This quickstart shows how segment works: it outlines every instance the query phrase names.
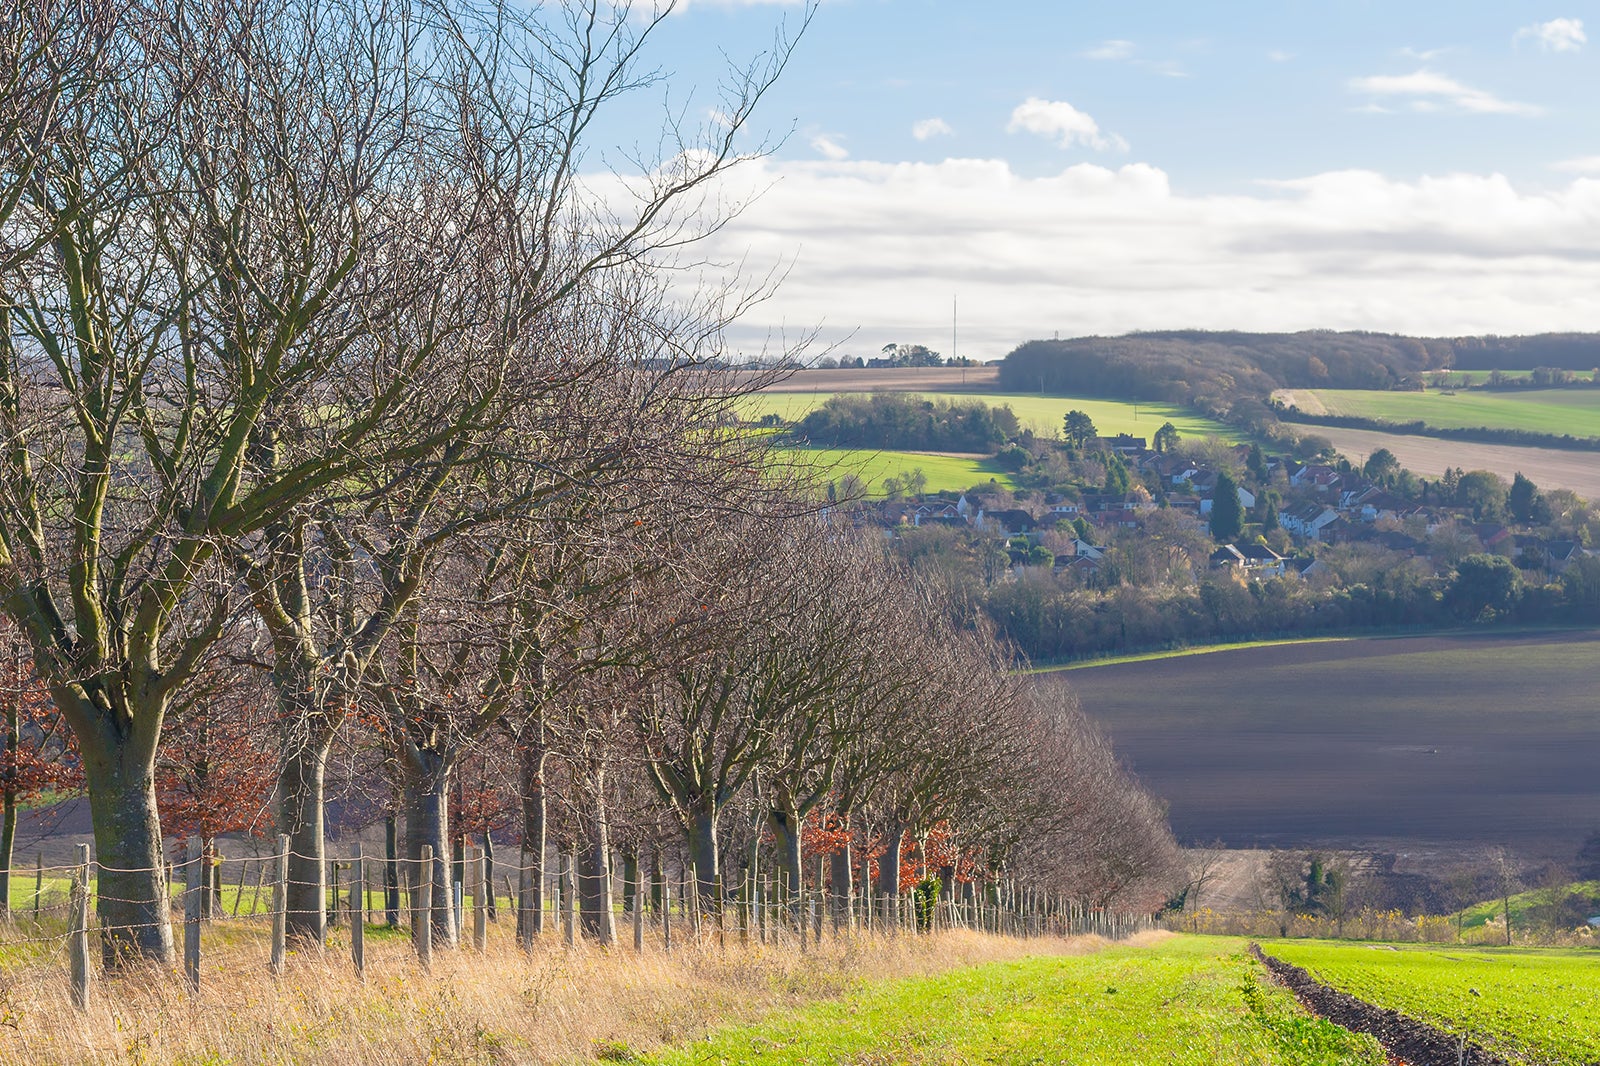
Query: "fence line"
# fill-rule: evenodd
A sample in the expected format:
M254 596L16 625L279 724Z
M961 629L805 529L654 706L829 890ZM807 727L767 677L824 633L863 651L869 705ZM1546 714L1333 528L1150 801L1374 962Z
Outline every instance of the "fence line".
M419 858L382 859L378 907L364 852L358 843L347 857L325 856L330 868L324 896L328 924L349 918L351 965L358 979L365 979L367 916L382 913L396 929L403 913L419 964L426 971L431 963L436 928L463 948L469 943L474 952L486 951L490 924L499 920L492 875L503 873L519 941L533 949L533 872L543 880L543 911L554 912L565 948L575 950L591 935L607 946L616 939L616 909L632 919L634 952L644 954L653 929L661 950L670 954L688 940L698 949L724 949L731 934L741 942L808 951L823 942L825 930L834 938L910 936L956 928L1019 937L1051 937L1093 933L1117 940L1152 926L1150 917L1109 912L1002 880L979 887L965 883L951 896L927 898L912 892L880 893L869 879L843 893L808 885L793 893L783 879L746 869L731 889L719 878L705 898L690 866L674 877L657 863L653 873L637 862L614 895L612 920L591 931L581 921L576 853L559 852L550 863L490 862L483 848L464 847L461 868L448 862L450 894L435 907L434 849L423 845ZM86 1010L92 993L88 937L95 928L93 900L145 906L162 902L181 907L183 977L192 994L201 990L203 927L213 923L240 926L271 922L268 971L277 976L285 971L288 943L289 885L317 883L289 879L290 857L312 858L293 851L284 834L271 855L224 857L190 839L183 859L170 867L120 868L95 864L87 844L78 845L78 863L35 869L71 873L67 903L41 908L35 892L35 934L50 921L66 918L64 932L20 937L8 935L15 924L0 929L0 945L40 944L66 953L74 1005ZM134 900L96 893L97 874L169 873L179 895ZM239 867L232 913L221 908L221 869L231 862ZM250 864L258 871L250 912L240 914ZM120 933L167 927L167 922L112 925ZM270 872L271 897L265 912L259 906ZM399 867L398 885L389 885L390 862ZM340 870L350 871L346 885L339 885ZM605 875L615 889L617 869Z

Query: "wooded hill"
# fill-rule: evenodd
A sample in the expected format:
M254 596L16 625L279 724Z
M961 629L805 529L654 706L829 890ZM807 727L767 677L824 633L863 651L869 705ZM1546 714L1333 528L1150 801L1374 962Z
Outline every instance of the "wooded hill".
M1248 420L1249 410L1234 410L1236 404L1262 403L1275 388L1391 389L1425 371L1449 369L1531 370L1540 367L1584 371L1600 365L1600 333L1424 338L1369 332L1306 331L1295 333L1214 332L1183 330L1134 333L1119 337L1087 337L1026 342L1010 353L1001 364L999 386L1002 391L1036 391L1190 403L1210 413L1230 415L1234 421Z

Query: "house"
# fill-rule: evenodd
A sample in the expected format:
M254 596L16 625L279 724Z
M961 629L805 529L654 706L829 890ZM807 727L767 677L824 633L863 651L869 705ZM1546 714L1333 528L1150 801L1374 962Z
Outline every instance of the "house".
M1313 503L1293 510L1285 509L1278 512L1279 525L1292 535L1314 540L1320 540L1323 529L1339 519L1338 513L1332 508L1320 503Z
M1565 571L1572 562L1584 556L1584 550L1578 541L1563 540L1561 541L1552 541L1545 545L1546 567L1552 574L1559 574Z
M1237 486L1237 493L1240 504L1247 510L1253 508L1256 502L1255 494L1242 486ZM1200 515L1209 515L1213 508L1214 500L1210 495L1202 497L1200 504Z
M1018 509L1006 509L989 513L984 516L985 523L990 523L1004 535L1010 537L1034 532L1037 526L1037 521L1029 511Z
M1257 543L1244 545L1226 544L1214 551L1210 557L1210 563L1213 568L1220 569L1234 567L1254 577L1283 576L1286 571L1286 559L1265 545Z

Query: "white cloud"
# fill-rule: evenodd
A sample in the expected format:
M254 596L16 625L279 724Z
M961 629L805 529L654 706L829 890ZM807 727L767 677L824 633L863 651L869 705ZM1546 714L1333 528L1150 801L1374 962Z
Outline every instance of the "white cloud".
M1557 18L1546 22L1538 23L1519 29L1514 37L1514 41L1529 39L1536 41L1542 50L1557 52L1579 52L1587 42L1582 20L1575 18Z
M1024 131L1056 140L1063 149L1080 143L1098 151L1113 150L1124 151L1128 149L1127 141L1117 135L1104 133L1093 118L1064 101L1050 101L1035 97L1031 97L1013 109L1007 128L1008 132Z
M955 131L943 118L933 117L916 121L912 127L912 136L919 141L925 141L935 137L952 135Z
M848 158L850 152L832 138L826 135L816 135L809 140L811 147L830 161L841 161Z
M1403 57L1414 59L1424 62L1428 62L1450 51L1449 47L1443 47L1428 49L1418 49L1408 46L1400 48L1397 54Z
M1564 172L1589 175L1600 175L1600 155L1592 155L1559 161L1550 165L1551 169Z
M1267 58L1274 63L1285 63L1295 58L1295 53L1279 49L1272 49L1267 54Z
M1542 109L1534 105L1504 100L1488 92L1470 87L1443 74L1425 68L1406 75L1380 75L1352 78L1349 83L1350 91L1378 98L1400 98L1408 101L1414 111L1433 111L1445 106L1460 112L1481 114L1536 115L1542 113Z
M948 159L939 164L763 160L735 172L724 192L734 201L757 197L697 255L746 264L754 275L780 262L790 268L774 298L753 308L730 338L752 351L772 332L824 323L823 340L855 334L848 350L865 354L887 342L947 335L950 293L960 293L962 352L993 359L1028 338L1185 327L1284 330L1326 328L1394 330L1425 335L1594 329L1600 313L1600 181L1581 177L1551 191L1522 190L1500 175L1453 174L1405 182L1367 171L1340 171L1265 185L1246 195L1193 196L1174 191L1164 171L1140 162L1114 169L1081 163L1044 178L1019 175L1000 159Z
M1122 60L1130 58L1136 49L1132 41L1117 39L1108 40L1093 48L1080 53L1085 58L1100 60Z

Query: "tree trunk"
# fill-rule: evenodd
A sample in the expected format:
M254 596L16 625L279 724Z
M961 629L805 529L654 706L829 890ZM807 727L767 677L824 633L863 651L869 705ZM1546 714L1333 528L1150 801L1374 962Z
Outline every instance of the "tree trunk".
M330 730L319 730L286 756L278 778L280 831L291 838L286 891L286 936L292 942L321 945L325 943L326 927L325 770L333 735Z
M423 846L432 846L433 860L429 878L432 883L430 907L432 916L432 942L435 947L453 948L457 945L448 818L448 791L451 781L450 770L438 756L425 752L422 757L431 764L416 780L408 781L405 790L407 857L415 864L420 862Z
M84 755L98 868L97 901L103 962L109 970L138 961L170 966L174 959L166 865L154 784L153 757L147 759L133 743L121 743L110 754Z
M853 892L853 854L850 842L846 841L844 845L830 855L830 870L832 913L836 928L843 926L848 926Z
M528 904L532 935L542 934L545 927L545 863L548 841L547 799L544 784L544 763L547 752L543 741L523 745L521 749L520 769L523 828L524 865L530 867L524 872L529 887Z
M632 916L637 904L640 872L639 852L635 849L623 853L623 912Z
M398 928L400 921L400 885L397 817L391 813L385 816L385 855L384 878L385 916L389 928Z
M494 886L494 876L495 870L494 851L491 832L486 829L483 835L482 873L486 894L486 904L487 918L491 921L499 921Z
M890 818L885 828L885 850L879 861L879 891L882 896L893 899L900 895L901 869L901 844L905 829L905 823L901 818L895 816Z
M602 768L589 773L586 789L590 794L580 806L577 819L579 835L577 861L578 899L581 924L585 935L595 937L604 947L615 943L612 880L610 866L609 822L604 792L605 773Z
M14 779L20 744L20 710L17 699L13 699L6 713L6 731L5 745L9 760L9 768L5 773L5 779L0 784L0 917L9 918L11 913L10 896L11 877L17 821L17 785Z
M795 922L802 920L800 903L803 884L801 818L797 811L790 809L771 808L768 812L768 819L776 840L780 876L791 911L791 916Z
M709 796L700 808L691 812L689 831L689 858L696 875L698 895L702 905L717 899L717 888L720 871L720 852L717 834L718 820L714 805Z

